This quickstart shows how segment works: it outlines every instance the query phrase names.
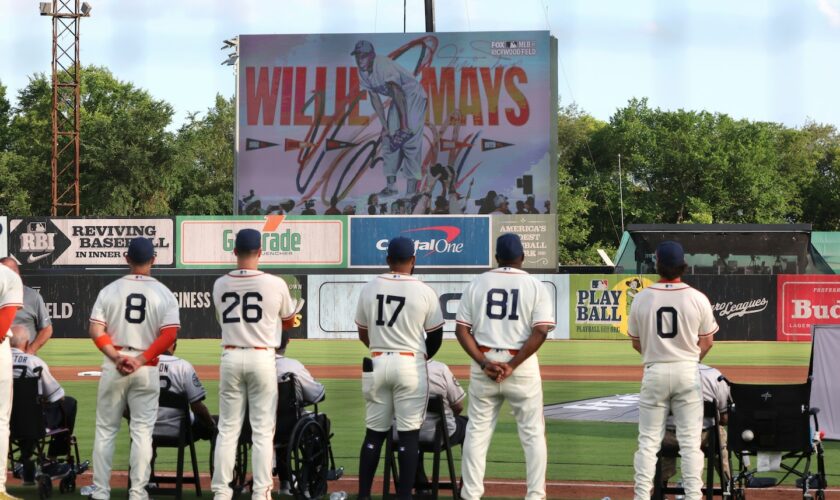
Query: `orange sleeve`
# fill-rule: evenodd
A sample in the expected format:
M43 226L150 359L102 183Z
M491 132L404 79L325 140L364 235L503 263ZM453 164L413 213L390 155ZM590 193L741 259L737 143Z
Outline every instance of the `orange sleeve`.
M157 357L168 349L176 340L179 327L175 326L170 326L162 329L158 337L143 354L147 361L147 364L156 364L153 362Z
M18 309L18 305L10 305L0 309L0 337L5 336L11 326L15 316Z

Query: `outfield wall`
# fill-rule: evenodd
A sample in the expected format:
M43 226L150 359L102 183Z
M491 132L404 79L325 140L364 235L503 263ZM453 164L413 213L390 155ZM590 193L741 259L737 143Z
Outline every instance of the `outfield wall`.
M810 325L837 323L840 319L840 276L771 275L686 276L686 281L704 292L710 298L720 329L717 340L754 341L810 341ZM636 294L657 278L650 275L598 275L534 274L549 290L555 305L557 327L550 337L556 339L626 339L627 313ZM295 296L305 298L307 303L298 315L292 338L353 338L357 335L354 324L355 306L361 286L375 275L368 274L283 274L273 270L286 280ZM23 272L24 283L39 290L53 319L56 337L86 337L88 315L99 291L124 271L116 269L58 273ZM154 275L173 291L181 305L182 338L219 338L219 332L211 297L213 283L222 271L159 269ZM438 293L446 322L445 331L450 338L454 330L454 320L463 288L476 274L419 274Z

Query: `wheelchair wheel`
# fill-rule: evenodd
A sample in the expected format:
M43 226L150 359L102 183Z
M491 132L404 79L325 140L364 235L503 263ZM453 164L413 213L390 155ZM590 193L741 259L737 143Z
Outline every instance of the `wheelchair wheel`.
M62 494L71 492L75 491L76 487L76 479L75 474L71 471L68 475L61 479L59 485L59 490Z
M287 453L287 460L291 474L291 486L296 498L304 498L315 499L325 496L327 492L328 450L327 436L322 426L312 418L304 418L297 423L291 435L291 440Z
M37 479L37 483L39 498L42 500L51 497L52 491L52 482L50 476L44 475L40 475Z

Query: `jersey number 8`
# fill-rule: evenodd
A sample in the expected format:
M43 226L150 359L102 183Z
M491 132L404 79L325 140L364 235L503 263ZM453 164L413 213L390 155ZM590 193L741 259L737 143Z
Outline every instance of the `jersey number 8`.
M131 293L126 298L124 318L128 323L139 324L145 320L146 316L146 307L147 299L143 294L137 293Z

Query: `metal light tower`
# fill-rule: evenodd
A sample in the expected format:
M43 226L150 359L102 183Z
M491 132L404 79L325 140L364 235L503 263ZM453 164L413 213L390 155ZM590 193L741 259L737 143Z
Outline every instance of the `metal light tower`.
M80 85L79 36L80 18L90 16L91 7L89 3L76 0L53 0L49 2L41 2L39 6L41 15L52 17L52 141L51 164L51 216L80 215L79 167L80 163Z

